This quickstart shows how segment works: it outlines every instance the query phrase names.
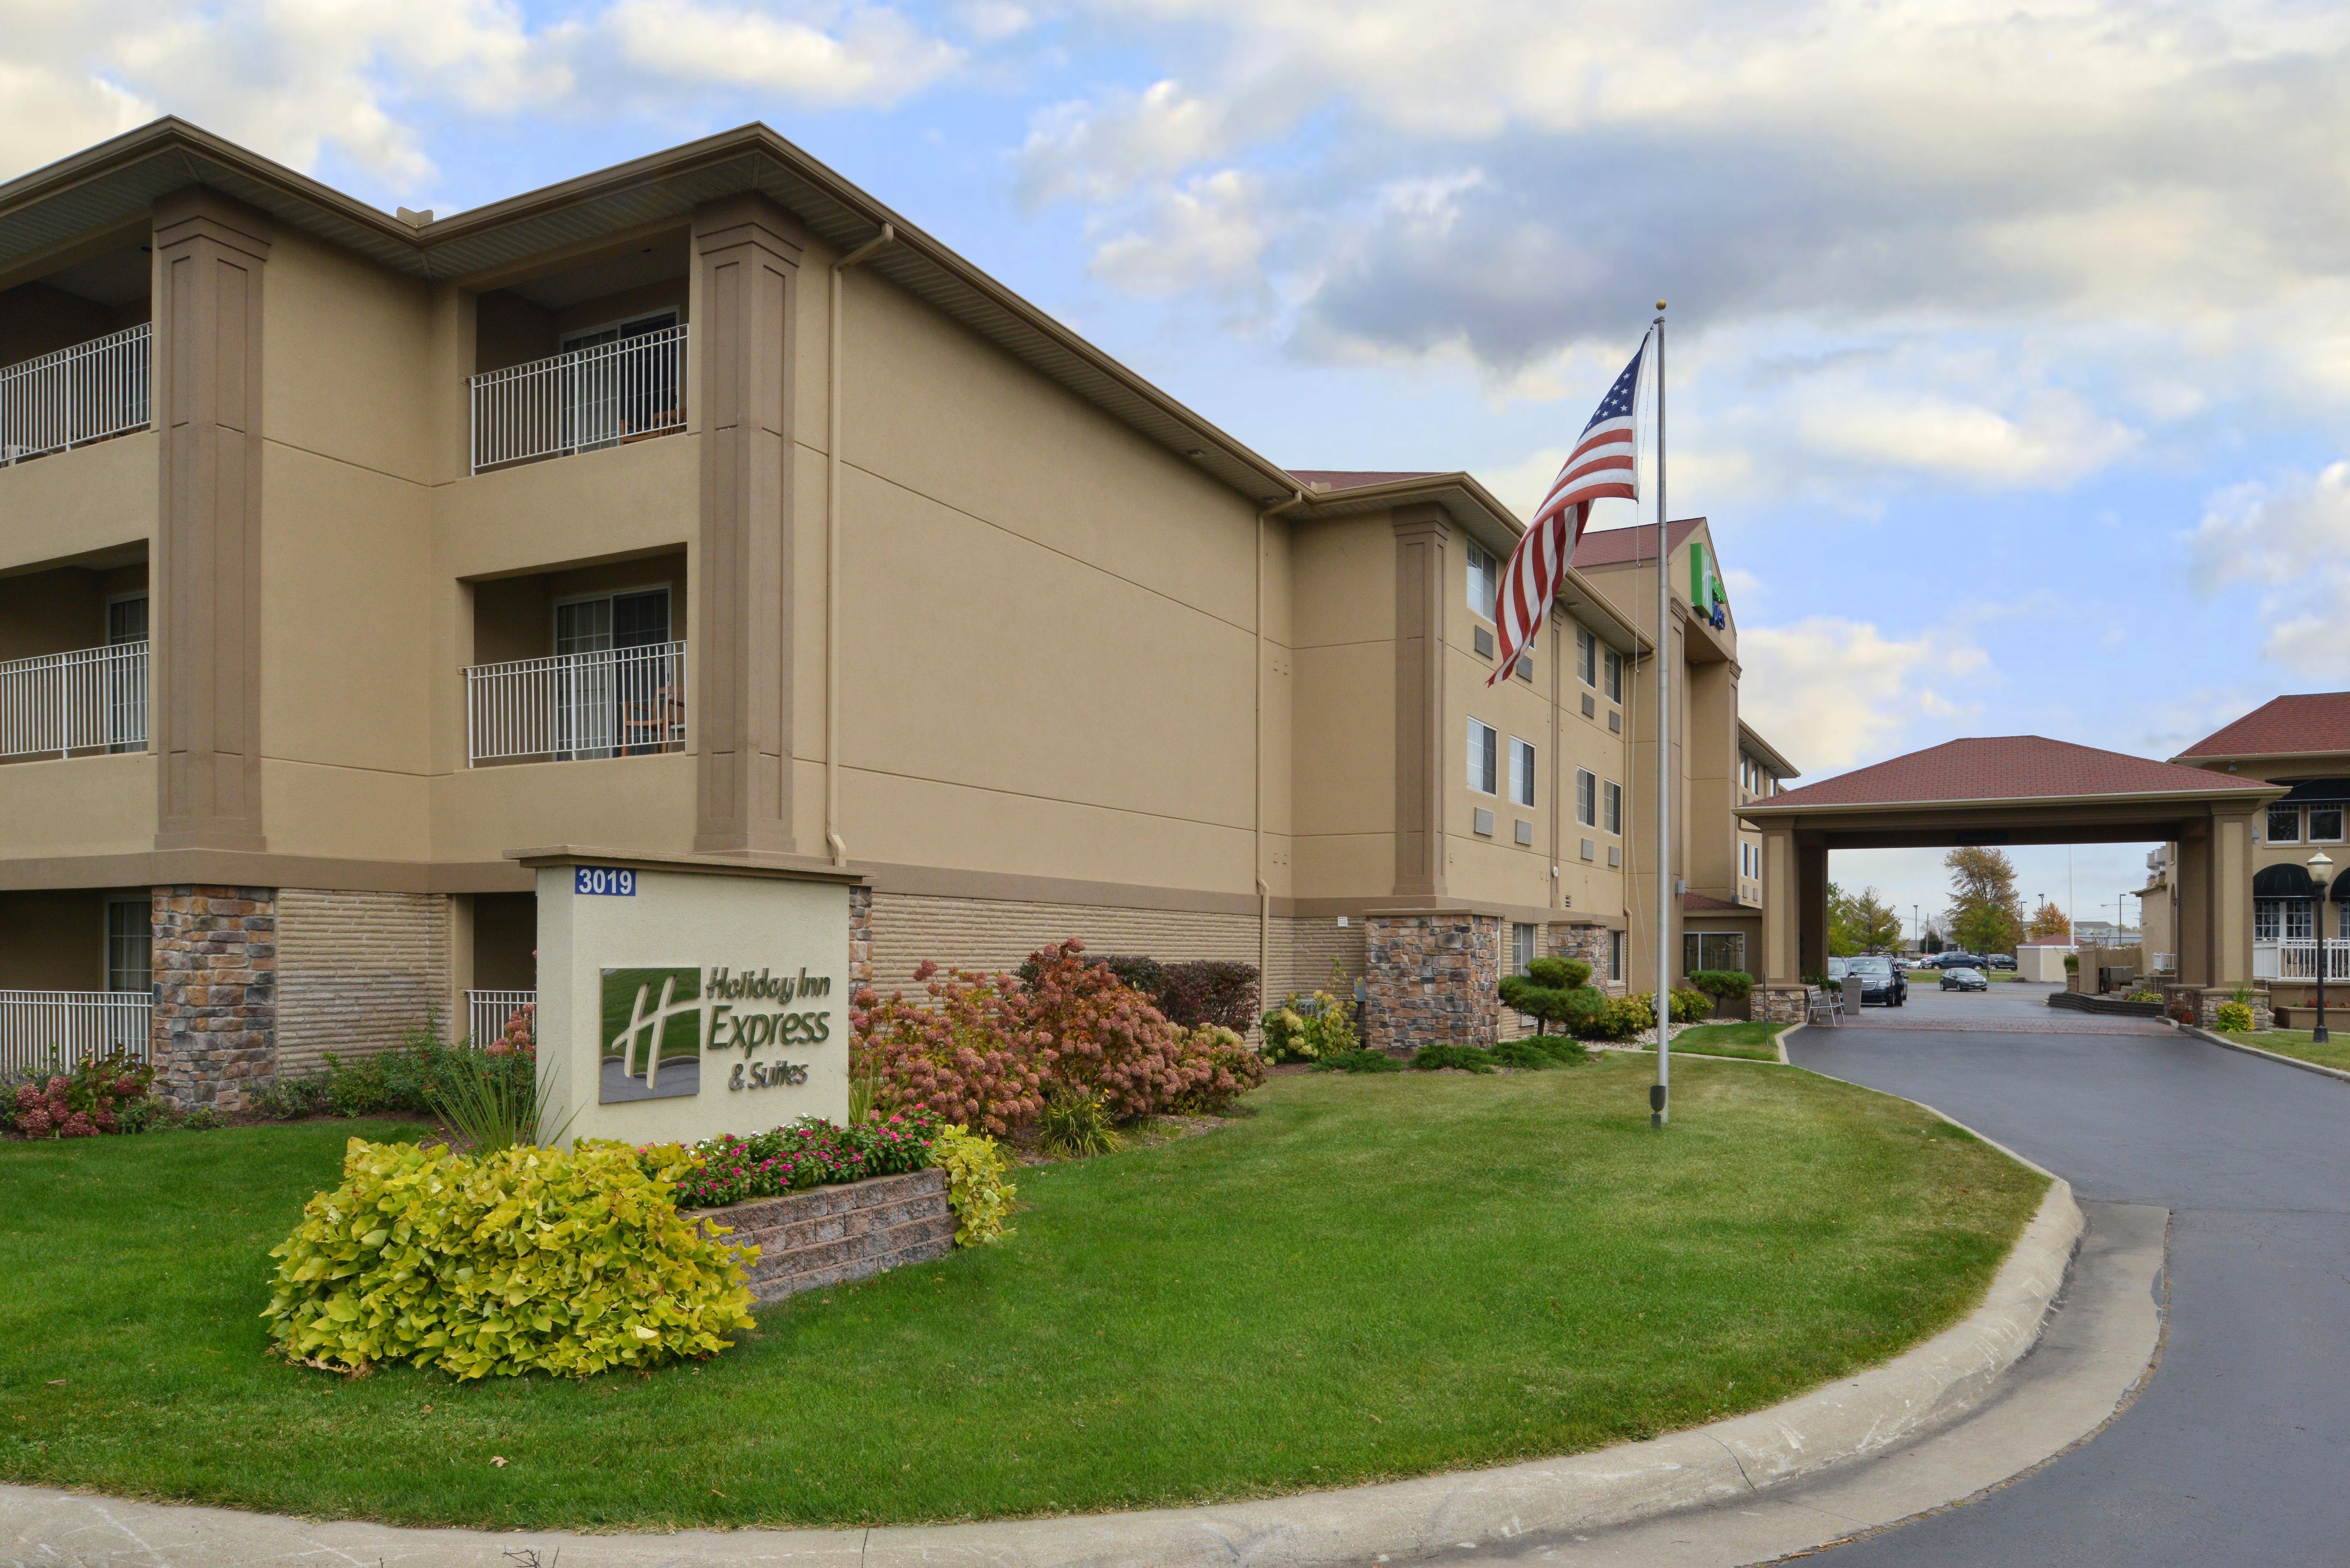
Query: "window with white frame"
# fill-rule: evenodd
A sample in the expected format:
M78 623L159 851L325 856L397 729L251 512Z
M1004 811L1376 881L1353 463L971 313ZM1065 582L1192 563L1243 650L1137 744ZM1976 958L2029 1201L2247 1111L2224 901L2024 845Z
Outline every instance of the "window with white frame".
M1499 563L1472 540L1465 545L1467 592L1468 605L1477 615L1489 620L1494 618L1499 580Z
M2282 900L2284 940L2297 941L2313 940L2315 936L2313 901L2305 899Z
M2339 805L2313 805L2307 808L2306 825L2307 839L2311 842L2340 842L2343 838L2344 807Z
M2282 899L2256 899L2255 903L2254 937L2256 942L2276 942L2282 939Z
M2301 840L2300 821L2300 809L2297 805L2272 804L2267 810L2267 841L2271 843L2297 843Z
M1604 681L1603 690L1610 701L1622 701L1622 683L1623 663L1622 656L1612 649L1605 651L1603 659Z
M1623 793L1620 785L1612 782L1604 783L1602 793L1602 825L1609 834L1620 836L1623 830Z
M1596 639L1587 630L1578 628L1576 631L1576 670L1579 680L1586 686L1597 685L1596 664Z
M1624 980L1627 942L1627 933L1621 930L1611 930L1609 934L1608 950L1607 978L1611 981Z
M151 898L147 895L111 897L106 904L105 988L111 992L150 993L151 987Z
M1531 962L1537 955L1537 925L1531 923L1513 923L1513 973L1523 976L1527 973Z
M1472 717L1467 719L1467 782L1471 789L1487 794L1498 794L1498 732Z
M1510 798L1518 805L1531 808L1535 803L1535 777L1536 757L1534 745L1514 736L1511 738Z
M1588 770L1577 769L1575 786L1575 810L1577 822L1585 826L1597 826L1597 780L1596 775Z

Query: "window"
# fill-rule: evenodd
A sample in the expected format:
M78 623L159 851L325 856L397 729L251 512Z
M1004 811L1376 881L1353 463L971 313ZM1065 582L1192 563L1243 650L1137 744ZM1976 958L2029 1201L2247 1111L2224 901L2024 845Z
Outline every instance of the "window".
M2275 942L2281 939L2281 921L2282 901L2274 899L2257 899L2255 903L2255 923L2254 937L2256 942Z
M1498 594L1498 563L1474 542L1467 542L1465 548L1467 569L1467 601L1473 612L1489 620L1493 619Z
M2295 843L2300 841L2300 811L2298 805L2271 805L2267 814L2267 840L2272 843Z
M1702 971L1743 971L1745 967L1744 932L1689 932L1684 935L1684 974Z
M1532 743L1512 736L1511 744L1510 797L1518 805L1532 807L1535 803L1535 749Z
M110 898L106 904L106 990L114 992L148 993L151 989L151 900L146 896Z
M2343 837L2343 806L2337 805L2313 805L2308 808L2307 831L2309 840L2313 842L2340 842Z
M557 601L554 607L556 652L559 655L609 655L585 659L558 671L556 693L557 754L568 757L596 757L653 753L681 748L684 724L681 699L676 689L678 660L656 651L671 642L671 590L663 587Z
M118 753L143 750L147 727L148 680L144 667L113 659L105 666L104 683L109 736L140 735L140 741L111 740L108 750ZM106 643L112 648L146 642L149 636L149 598L144 593L111 598L106 605Z
M1623 830L1622 820L1622 790L1619 784L1610 782L1603 785L1603 825L1608 833L1620 836Z
M1596 686L1596 640L1589 631L1578 628L1576 631L1576 668L1578 678L1586 686Z
M1578 769L1576 773L1575 801L1576 822L1586 826L1597 826L1596 776L1587 770Z
M1611 930L1609 934L1607 978L1618 982L1624 979L1627 940L1627 933L1621 930Z
M1513 923L1513 972L1518 975L1526 975L1531 961L1537 956L1536 940L1537 926L1531 923Z
M2306 899L2282 900L2285 940L2298 941L2314 940L2314 903Z
M566 445L582 450L615 444L633 432L659 429L675 421L681 406L674 358L655 345L640 344L587 358L565 372ZM565 353L613 345L677 327L677 313L673 310L565 335L559 346Z
M1621 655L1612 649L1604 653L1604 691L1610 701L1622 701L1622 682L1623 662Z
M1467 779L1470 789L1488 794L1497 794L1497 732L1471 716L1467 721Z

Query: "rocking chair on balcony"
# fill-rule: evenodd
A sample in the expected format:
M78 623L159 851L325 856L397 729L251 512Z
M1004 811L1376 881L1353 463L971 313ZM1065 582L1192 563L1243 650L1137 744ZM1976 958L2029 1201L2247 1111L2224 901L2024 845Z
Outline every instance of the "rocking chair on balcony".
M682 750L685 728L685 712L682 696L676 686L666 684L648 701L624 701L620 706L621 749L624 755Z

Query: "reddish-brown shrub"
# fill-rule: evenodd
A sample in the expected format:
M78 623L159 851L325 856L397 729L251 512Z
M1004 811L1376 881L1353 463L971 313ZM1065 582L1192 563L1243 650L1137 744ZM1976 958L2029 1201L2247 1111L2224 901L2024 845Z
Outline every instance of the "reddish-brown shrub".
M1238 1033L1216 1024L1204 1024L1182 1035L1177 1044L1188 1066L1195 1061L1204 1065L1204 1073L1170 1107L1186 1114L1215 1111L1263 1083L1268 1069L1263 1055L1248 1047Z
M1183 1035L1147 998L1106 966L1085 960L1083 942L1071 939L1039 950L1030 961L1034 976L1022 997L1026 1025L1042 1038L1047 1076L1054 1084L1097 1094L1112 1116L1123 1121L1168 1110L1185 1096L1203 1086L1214 1075L1204 1050L1186 1051Z
M941 981L936 964L925 960L913 977L924 984L927 1002L894 990L886 999L868 987L855 994L850 1012L852 1073L877 1080L875 1108L882 1113L925 1108L947 1121L1001 1137L1041 1114L1046 1060L1040 1037L1024 1018L1022 988L1011 976L958 970Z

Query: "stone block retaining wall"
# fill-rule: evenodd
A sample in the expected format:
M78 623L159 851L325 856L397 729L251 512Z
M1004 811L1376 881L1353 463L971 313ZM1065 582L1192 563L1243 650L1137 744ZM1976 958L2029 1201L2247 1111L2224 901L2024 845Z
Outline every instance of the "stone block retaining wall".
M154 993L151 1051L163 1096L183 1107L212 1106L227 1112L243 1108L244 1093L270 1080L275 1071L277 958L276 890L271 888L177 884L154 888L151 957Z
M948 1202L946 1172L932 1168L848 1184L824 1187L699 1211L693 1217L733 1230L728 1244L757 1244L763 1254L748 1270L752 1291L761 1302L774 1302L798 1293L864 1278L901 1265L941 1259L952 1251L955 1221Z

